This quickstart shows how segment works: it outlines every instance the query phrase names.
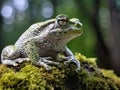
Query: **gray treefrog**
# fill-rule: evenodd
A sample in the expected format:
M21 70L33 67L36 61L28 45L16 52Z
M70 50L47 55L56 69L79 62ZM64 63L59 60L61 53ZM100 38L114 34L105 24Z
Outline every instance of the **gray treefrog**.
M36 23L30 26L19 38L14 45L11 45L7 46L2 50L1 59L2 64L16 66L20 65L18 64L24 61L30 61L30 59L32 63L36 65L45 67L47 71L48 70L51 70L51 66L49 65L53 65L60 66L59 61L52 61L51 58L57 58L58 54L60 53L64 55L65 56L64 60L66 60L64 63L65 65L70 62L74 62L77 66L77 68L76 70L80 69L80 62L77 60L75 58L72 52L67 48L66 44L71 40L76 37L81 35L83 31L82 28L82 23L76 18L68 19L68 16L63 14L59 14L55 19L51 19L43 22Z

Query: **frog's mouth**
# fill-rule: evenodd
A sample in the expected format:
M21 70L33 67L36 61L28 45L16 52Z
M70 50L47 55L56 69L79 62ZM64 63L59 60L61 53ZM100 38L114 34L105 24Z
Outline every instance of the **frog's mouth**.
M76 24L77 25L73 24L75 25L70 25L70 27L66 29L67 34L71 35L69 34L73 35L77 35L78 36L82 34L83 32L83 28L79 26Z
M64 30L59 28L55 29L57 30L52 30L50 33L50 35L48 35L48 38L52 38L53 40L56 39L60 39L60 41L64 44L66 44L73 39L81 35L83 32L82 28L72 27L72 29L70 28ZM73 28L74 28L74 29L73 30Z
M79 19L75 18L72 18L72 20L71 18L69 22L70 26L68 28L69 31L68 34L79 35L81 35L83 33L82 24L83 23L80 23Z

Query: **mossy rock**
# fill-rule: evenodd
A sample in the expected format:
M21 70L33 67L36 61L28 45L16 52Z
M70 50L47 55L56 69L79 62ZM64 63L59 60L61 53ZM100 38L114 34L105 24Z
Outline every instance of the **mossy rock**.
M114 71L103 70L102 68L102 70L98 68L96 63L95 58L87 58L79 53L76 53L75 55L76 59L80 60L81 64L81 70L78 72L75 71L76 66L74 64L70 64L70 65L66 67L67 66L62 65L62 68L58 68L54 66L52 66L52 70L51 71L47 71L42 67L38 67L33 65L29 62L30 63L24 63L22 64L18 67L9 67L2 65L0 65L0 90L119 90L120 88L120 78L116 76L113 72Z

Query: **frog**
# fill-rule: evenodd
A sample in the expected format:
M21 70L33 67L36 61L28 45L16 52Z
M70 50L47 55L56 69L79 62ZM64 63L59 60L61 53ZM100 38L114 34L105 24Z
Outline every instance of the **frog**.
M14 45L9 45L4 48L3 49L1 55L1 61L3 65L17 66L21 63L25 61L29 61L38 66L44 67L46 70L50 70L52 69L51 65L53 65L59 67L61 66L60 63L59 59L57 60L59 54L63 54L65 56L61 59L64 60L64 65L68 65L70 63L74 63L76 66L76 70L80 70L80 62L77 60L76 60L74 55L71 50L67 47L67 43L73 39L79 36L83 33L82 24L78 18L70 18L66 15L64 14L60 14L55 17L57 18L47 20L42 22L38 22L34 24L31 25L18 39L15 43ZM58 61L55 61L56 60Z

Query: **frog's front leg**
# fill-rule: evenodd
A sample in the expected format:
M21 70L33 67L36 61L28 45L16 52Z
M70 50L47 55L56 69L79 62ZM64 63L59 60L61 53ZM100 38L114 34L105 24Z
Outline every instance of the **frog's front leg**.
M49 59L46 57L40 57L39 50L39 48L36 43L40 43L39 42L37 39L40 37L37 38L33 38L29 40L26 42L25 43L25 51L28 57L32 62L32 63L36 65L45 67L47 71L48 70L51 70L51 67L47 64L59 66L59 63L57 62L51 61L46 59Z
M65 51L63 53L66 57L63 59L68 60L63 63L66 65L72 62L76 64L77 66L76 72L77 71L81 70L80 69L80 62L77 60L75 58L72 52L66 47L65 46Z
M46 59L47 57L40 58L38 62L36 62L36 65L38 65L38 66L44 66L46 68L46 70L51 70L51 67L49 65L54 65L58 67L61 67L59 62L58 62L51 61ZM50 64L48 65L48 64Z

